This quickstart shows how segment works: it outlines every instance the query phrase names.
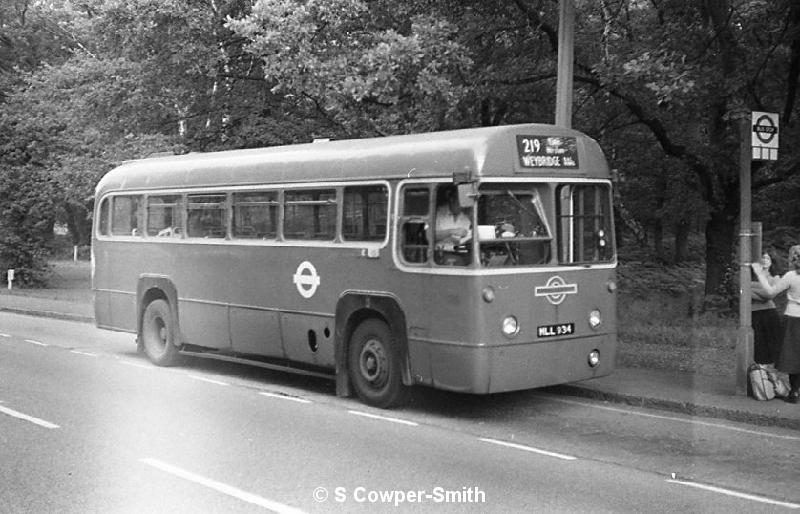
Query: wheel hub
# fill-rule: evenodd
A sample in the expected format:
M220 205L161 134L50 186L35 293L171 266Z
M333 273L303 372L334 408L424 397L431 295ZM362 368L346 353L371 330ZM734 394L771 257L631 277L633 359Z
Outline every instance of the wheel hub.
M384 347L379 341L372 339L367 341L362 350L359 358L360 370L362 376L372 383L379 383L383 381L387 373L387 360Z

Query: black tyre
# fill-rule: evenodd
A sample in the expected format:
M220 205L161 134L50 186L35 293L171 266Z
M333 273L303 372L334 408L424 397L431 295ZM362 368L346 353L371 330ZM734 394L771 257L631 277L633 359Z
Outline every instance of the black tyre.
M157 299L148 304L145 310L142 323L142 347L149 360L158 366L171 366L179 363L180 355L176 342L177 327L169 305L165 300Z
M389 327L381 320L373 318L362 322L352 334L349 345L348 358L348 365L351 382L359 398L366 404L381 408L392 408L400 406L407 400L409 388L403 385L401 375L401 351L393 340Z

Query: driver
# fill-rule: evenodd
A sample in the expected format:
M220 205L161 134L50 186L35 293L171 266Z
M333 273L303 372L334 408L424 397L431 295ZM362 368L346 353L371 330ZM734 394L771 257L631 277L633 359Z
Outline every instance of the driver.
M446 186L439 189L438 205L436 213L435 234L435 248L441 251L454 252L456 247L464 244L472 238L472 224L470 216L459 206L457 191L454 186Z

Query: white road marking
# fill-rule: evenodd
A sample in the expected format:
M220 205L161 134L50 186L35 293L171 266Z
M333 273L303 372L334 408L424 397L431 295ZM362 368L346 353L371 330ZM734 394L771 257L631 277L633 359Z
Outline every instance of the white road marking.
M688 419L647 413L631 410L606 406L596 405L586 402L558 398L542 394L536 394L535 396L551 401L588 407L596 409L628 414L649 418L663 420L679 422L722 429L749 434L776 438L793 441L800 441L800 437L770 433L770 432L761 431L736 427L720 423L707 422L693 419Z
M24 339L24 341L29 343L37 345L46 347L51 345L35 340L29 339Z
M99 355L95 353L81 351L77 350L71 350L71 352L70 353L87 356L96 357Z
M401 424L412 426L418 426L418 423L411 421L401 419L392 417L387 417L368 413L360 411L348 410L348 413L359 416L391 422Z
M59 426L53 423L34 417L30 416L8 408L0 406L0 412L16 418L24 420L46 428L53 429L60 428Z
M564 460L577 460L577 457L573 456L539 449L528 446L488 438L479 438L479 440L489 443L508 447L557 458Z
M693 482L669 479L665 482L688 486L722 494L758 502L785 507L792 509L800 509L800 504L779 501L759 496L739 492L726 489L719 487Z
M126 365L130 366L149 370L153 370L155 368L152 366L146 365L121 359L120 358L120 362Z
M11 337L11 335L3 333L0 333L0 337L9 338Z
M261 392L258 394L268 397L277 398L285 400L288 400L300 403L306 403L304 404L313 403L309 400L305 399L286 395L267 392Z
M234 487L199 475L151 458L141 458L139 461L188 481L190 481L232 497L264 508L280 514L302 514L304 511L239 489Z
M200 376L191 374L187 374L188 377L197 380L222 386L229 386L229 384L228 383L212 379L207 378Z

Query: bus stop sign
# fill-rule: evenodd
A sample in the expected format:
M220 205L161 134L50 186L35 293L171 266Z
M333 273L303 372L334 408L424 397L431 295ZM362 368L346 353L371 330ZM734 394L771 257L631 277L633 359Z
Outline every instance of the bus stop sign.
M777 160L778 152L778 135L779 131L778 124L778 114L753 111L751 117L752 131L753 135L751 139L752 145L752 160Z

